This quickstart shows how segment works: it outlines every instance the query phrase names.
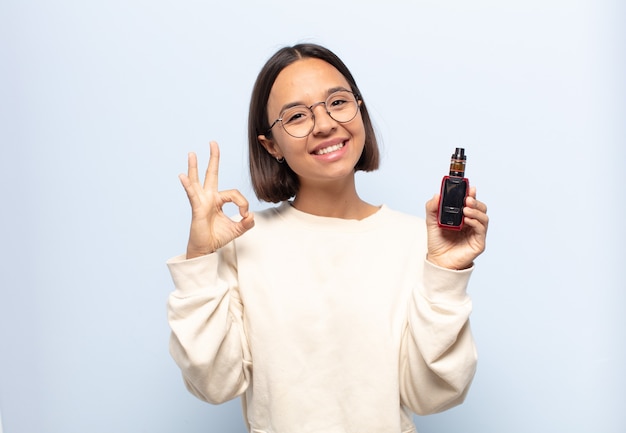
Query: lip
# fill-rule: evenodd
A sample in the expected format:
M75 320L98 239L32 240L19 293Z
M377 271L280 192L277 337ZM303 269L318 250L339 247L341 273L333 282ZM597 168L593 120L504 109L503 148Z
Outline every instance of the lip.
M319 157L330 155L339 151L346 147L348 140L347 138L335 138L335 139L325 141L325 142L321 143L314 148L310 153L311 155ZM334 146L338 145L343 143L343 147L335 151L324 154L317 154L320 150Z

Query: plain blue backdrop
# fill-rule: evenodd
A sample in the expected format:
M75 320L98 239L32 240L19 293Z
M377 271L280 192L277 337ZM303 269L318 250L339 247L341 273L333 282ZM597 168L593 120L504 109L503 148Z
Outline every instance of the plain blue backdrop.
M211 407L188 394L169 354L165 304L172 286L164 260L185 250L189 218L188 203L176 175L186 169L186 152L196 151L204 165L208 158L208 142L215 138L222 147L221 188L239 188L257 209L264 206L253 198L246 169L246 127L248 99L254 79L265 60L279 47L303 41L323 43L344 59L357 79L382 139L382 170L358 176L360 194L368 201L422 216L424 203L436 192L455 146L467 148L467 175L489 207L491 221L487 252L479 258L470 286L475 308L471 320L479 351L479 369L465 404L443 414L415 418L421 433L621 432L625 431L626 299L623 279L625 118L623 5L610 0L416 1L322 1L304 3L270 0L262 2L140 1L4 0L0 5L0 249L0 412L5 433L111 433L245 432L238 401Z

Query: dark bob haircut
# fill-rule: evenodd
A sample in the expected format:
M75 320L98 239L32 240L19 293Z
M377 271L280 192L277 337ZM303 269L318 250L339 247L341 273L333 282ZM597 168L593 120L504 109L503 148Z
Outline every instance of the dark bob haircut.
M379 165L379 149L372 123L358 87L352 75L341 59L328 49L315 44L299 44L292 47L285 47L276 52L266 63L261 70L254 85L251 98L248 123L249 163L252 185L258 199L268 202L276 203L287 200L295 196L299 189L299 181L297 176L286 163L280 163L266 151L258 139L259 134L269 136L268 130L270 126L268 122L267 104L272 87L279 73L286 67L299 60L307 58L315 58L325 61L337 69L349 83L352 92L361 98L360 110L365 130L365 145L361 156L354 170L371 171L378 169Z

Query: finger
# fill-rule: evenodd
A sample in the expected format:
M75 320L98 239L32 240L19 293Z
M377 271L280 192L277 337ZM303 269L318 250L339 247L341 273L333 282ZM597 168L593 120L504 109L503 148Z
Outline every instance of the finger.
M487 212L487 205L484 203L478 200L474 197L468 197L465 203L465 207L468 207L472 209L475 209L481 212L486 214Z
M432 224L436 225L437 216L438 212L439 194L435 194L431 199L426 202L425 207L425 215L427 224Z
M463 216L465 216L465 218L473 219L479 221L481 224L486 225L489 223L489 217L486 213L482 212L477 209L472 209L467 207L463 209Z
M438 204L440 199L440 195L439 194L435 194L426 204L425 206L426 210L427 213L431 213L435 212L436 213L438 209Z
M184 187L186 191L190 185L190 181L189 176L181 173L178 177L183 187Z
M220 192L220 197L222 201L232 203L236 205L239 209L240 215L244 218L248 216L249 212L249 204L246 198L238 190L232 189L234 190L229 190Z
M488 209L487 205L484 203L480 201L476 200L476 209L477 209L486 214Z
M188 174L187 176L190 182L198 182L197 157L195 153L191 152L188 155Z
M218 144L214 141L210 141L210 156L208 165L205 177L204 186L204 190L210 190L217 191L218 187L219 158L220 157Z
M255 226L254 218L254 214L249 211L249 204L246 198L237 190L231 190L223 191L219 193L221 198L225 202L229 202L234 204L238 206L240 214L242 218L238 223L240 230L239 236L245 232Z
M488 229L487 224L483 224L483 223L476 219L469 218L465 218L465 225L463 230L470 235L469 236L470 242L475 243L474 245L478 248L481 252L485 250L486 242L487 231Z
M255 226L254 218L254 214L252 213L248 213L240 222L241 225L244 231L245 230L246 231L250 229Z
M476 187L471 186L468 192L468 197L472 197L472 198L476 199Z
M480 224L485 227L488 227L489 218L485 211L475 207L466 206L463 210L463 213L466 218L466 221L473 220L477 221Z
M187 175L183 174L179 174L179 179L187 195L190 202L192 204L196 194L195 193L193 186L190 179Z

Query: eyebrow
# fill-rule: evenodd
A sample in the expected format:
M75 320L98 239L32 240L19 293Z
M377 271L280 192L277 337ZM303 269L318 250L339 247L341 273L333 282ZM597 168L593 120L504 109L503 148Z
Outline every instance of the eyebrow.
M309 107L308 105L303 102L299 101L294 101L283 105L279 111L279 116L286 110L293 107L298 106L304 106ZM352 92L351 90L346 88L343 86L337 86L335 87L329 88L326 92L326 99L332 94L339 91L345 91Z

